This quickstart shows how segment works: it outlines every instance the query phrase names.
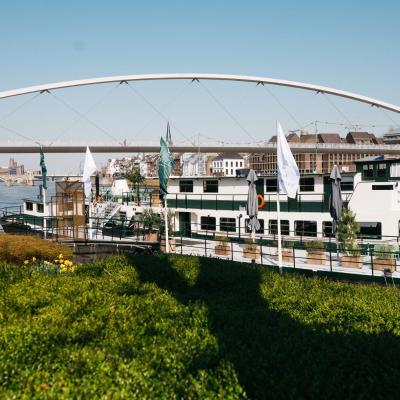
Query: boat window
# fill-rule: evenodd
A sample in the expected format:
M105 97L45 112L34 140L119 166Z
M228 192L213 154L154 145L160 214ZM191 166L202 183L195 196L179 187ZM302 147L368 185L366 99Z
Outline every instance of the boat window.
M263 234L264 232L264 220L262 219L258 219L258 220L260 224L260 229L256 230L256 233ZM247 218L245 221L245 232L247 233L251 233L251 229L248 226L250 220Z
M390 166L390 175L392 178L396 178L400 177L400 163L395 163Z
M26 202L26 210L31 211L33 211L33 203L31 202Z
M360 237L368 239L381 239L382 237L382 226L381 222L359 222L360 230Z
M379 163L378 165L377 172L377 176L380 177L386 177L386 164L384 163Z
M266 184L266 192L269 193L276 193L277 191L277 179L275 178L271 179L267 179L265 180Z
M392 184L389 184L385 185L372 185L372 190L393 190L393 186Z
M281 234L284 235L288 235L290 234L289 227L289 220L282 220L280 221L281 229ZM279 234L278 233L277 224L277 220L269 220L269 233L273 235Z
M373 164L364 164L363 167L363 178L372 178L373 176Z
M341 183L340 181L341 190L344 191L353 191L354 189L354 177L352 176L342 176Z
M203 189L204 193L218 193L218 180L204 180L203 183Z
M43 204L37 204L37 212L42 213L44 212L44 208Z
M330 221L323 221L322 226L323 236L326 237L335 237L335 236L332 230L333 229L332 222Z
M302 177L304 178L300 178L300 191L303 192L314 192L314 178L310 177Z
M204 230L215 231L216 229L216 219L215 217L203 216L201 218L201 229Z
M220 231L233 232L237 231L236 230L236 219L234 218L220 218Z
M180 192L193 192L193 180L180 180L179 183L180 188Z
M315 221L295 221L295 235L298 236L307 236L316 237L317 235L317 222Z

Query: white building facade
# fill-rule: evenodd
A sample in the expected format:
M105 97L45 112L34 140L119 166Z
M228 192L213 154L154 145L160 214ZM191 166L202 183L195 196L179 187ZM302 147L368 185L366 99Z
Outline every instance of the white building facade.
M222 153L213 160L212 165L212 173L216 175L233 177L236 176L236 171L239 169L245 168L245 162L244 157L237 153Z

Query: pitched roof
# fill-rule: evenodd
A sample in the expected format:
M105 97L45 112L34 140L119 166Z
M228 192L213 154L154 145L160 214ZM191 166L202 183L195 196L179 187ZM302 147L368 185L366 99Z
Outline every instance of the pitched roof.
M317 143L317 135L313 134L302 134L300 137L300 142L303 143Z
M227 159L238 159L243 160L243 158L240 154L233 152L226 152L219 154L215 159L214 157L213 161L217 161Z
M371 139L371 136L375 136L374 135L367 132L363 132L356 131L352 132L348 132L348 134L347 136L351 135L354 139Z
M287 142L300 142L300 140L299 136L295 133L290 133L290 134L286 136ZM277 138L276 135L274 135L269 139L268 143L275 143L277 142Z
M339 134L337 133L320 133L322 134L318 134L318 142L321 143L341 143L341 139Z

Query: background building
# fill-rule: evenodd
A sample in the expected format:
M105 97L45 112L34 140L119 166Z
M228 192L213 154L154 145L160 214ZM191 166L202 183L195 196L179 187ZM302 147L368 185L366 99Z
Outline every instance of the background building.
M223 176L236 176L236 169L240 169L245 167L245 161L244 157L237 153L233 153L227 152L228 153L223 153L214 158L212 162L212 174Z
M382 138L378 138L373 134L366 132L349 132L345 138L341 138L339 134L335 133L302 134L299 136L294 133L288 134L287 139L288 143L294 151L294 157L301 173L329 173L335 164L339 166L344 171L355 171L355 166L354 161L368 156L380 155L384 153L384 142ZM249 158L249 167L261 174L270 175L276 174L276 151L271 151L271 147L267 147L265 153L258 152L251 154ZM269 140L268 144L276 144L276 135ZM372 151L374 147L376 147L376 153Z

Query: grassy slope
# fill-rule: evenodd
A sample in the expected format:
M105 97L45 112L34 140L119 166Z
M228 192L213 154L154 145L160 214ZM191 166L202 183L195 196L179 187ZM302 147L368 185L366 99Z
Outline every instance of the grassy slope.
M15 267L0 267L0 398L32 398L41 394L44 398L206 398L368 398L396 398L400 388L400 294L397 289L375 286L356 285L278 275L257 266L223 262L218 260L173 256L144 256L130 259L115 258L82 267L77 273L63 276L49 276Z

